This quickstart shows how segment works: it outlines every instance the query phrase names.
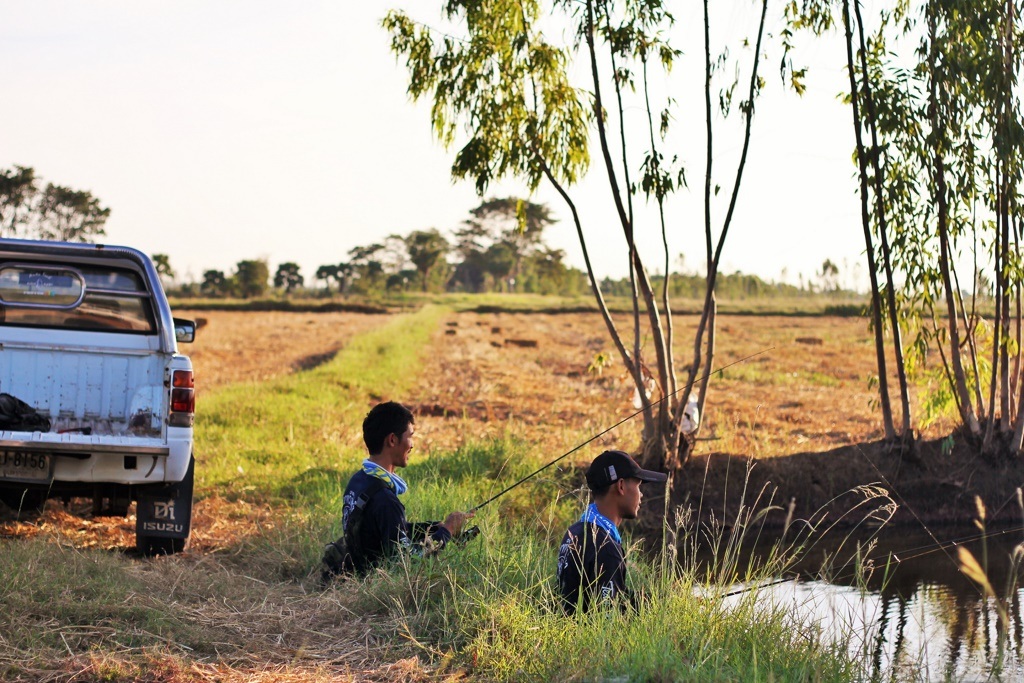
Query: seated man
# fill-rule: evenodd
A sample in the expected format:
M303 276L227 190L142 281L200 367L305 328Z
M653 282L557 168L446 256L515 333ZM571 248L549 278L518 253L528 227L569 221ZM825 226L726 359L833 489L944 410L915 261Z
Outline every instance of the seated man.
M376 404L363 421L363 434L369 457L363 461L362 468L352 476L345 490L343 506L343 537L325 548L322 578L326 580L343 571L353 571L362 575L403 549L415 555L422 556L442 549L453 536L459 535L465 522L473 513L453 512L442 522L412 523L406 520L404 507L398 496L408 491L408 485L394 470L399 467L406 467L413 446L414 420L412 413L404 406L395 402Z
M619 596L629 599L630 594L626 586L626 563L618 527L624 519L636 519L642 499L641 482L665 482L667 474L641 469L630 456L621 451L609 450L597 456L586 473L586 480L594 499L580 519L567 530L559 550L557 569L557 576L563 608L568 615L587 610L595 602L612 602Z

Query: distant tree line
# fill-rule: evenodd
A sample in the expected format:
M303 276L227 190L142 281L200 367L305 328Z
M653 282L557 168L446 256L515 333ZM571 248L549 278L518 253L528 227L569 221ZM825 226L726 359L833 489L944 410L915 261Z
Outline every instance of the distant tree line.
M349 249L347 261L318 266L312 279L320 295L367 296L414 291L429 292L516 292L573 296L588 292L587 274L564 263L565 253L543 244L543 230L555 222L546 206L511 197L487 199L470 212L470 217L447 237L435 228L413 231L406 235L392 234L382 241ZM184 283L173 291L184 297L247 298L266 296L273 289L285 295L308 290L299 265L292 261L279 264L272 278L269 263L264 259L238 261L232 273L211 269L203 272L200 282ZM730 299L801 296L818 292L842 293L838 284L839 268L827 259L816 283L808 281L806 287L774 282L738 272L718 276L717 293ZM694 300L703 296L707 277L696 273L674 273L668 283L671 296ZM630 296L632 286L628 278L606 278L599 283L602 293L612 296ZM169 282L176 276L165 253L153 255L157 270ZM666 278L654 274L651 281L661 289Z
M38 239L77 242L91 242L96 238L105 234L104 227L111 210L102 206L90 191L78 190L48 182L44 185L33 168L15 165L12 169L0 169L0 237Z
M516 292L573 295L585 291L588 286L584 273L564 264L565 252L543 245L543 229L555 222L546 206L515 198L488 199L470 212L470 217L448 237L436 228L413 231L406 235L393 234L381 241L351 248L345 261L318 266L313 278L323 295L373 295L398 292ZM205 270L199 283L184 283L175 292L182 296L231 297L251 298L268 294L271 269L265 259L239 261L231 275L220 270ZM287 262L279 265L273 276L273 288L288 294L306 287L306 282L297 263ZM155 254L154 259L161 274L172 281L175 275L165 254Z
M487 199L470 212L470 217L447 238L436 228L414 231L405 236L394 234L380 242L352 248L344 262L319 266L314 278L328 292L363 294L416 290L424 292L458 291L467 292L510 292L575 294L585 290L587 286L583 273L566 265L564 252L543 245L543 230L555 222L547 206L512 197Z

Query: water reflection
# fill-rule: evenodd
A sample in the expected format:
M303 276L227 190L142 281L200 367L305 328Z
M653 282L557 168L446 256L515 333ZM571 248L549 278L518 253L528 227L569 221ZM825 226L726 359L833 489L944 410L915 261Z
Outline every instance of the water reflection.
M770 599L803 623L817 624L829 636L848 640L852 655L864 665L863 678L874 681L991 681L1024 681L1024 626L1021 615L1021 569L1010 560L1016 545L1024 539L1021 528L991 530L986 539L963 540L979 536L976 527L945 529L937 535L941 549L930 535L891 530L869 554L875 569L866 576L854 577L852 558L822 545L797 566L797 579L758 589L763 599ZM991 597L960 572L957 561L957 548L966 546L984 567L996 597ZM821 579L824 558L830 559L827 581ZM744 598L734 594L726 599L735 602Z

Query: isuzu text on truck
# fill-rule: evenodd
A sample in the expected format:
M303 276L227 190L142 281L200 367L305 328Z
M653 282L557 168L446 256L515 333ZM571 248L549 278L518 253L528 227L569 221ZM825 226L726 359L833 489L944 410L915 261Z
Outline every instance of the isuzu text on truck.
M110 246L0 239L0 500L14 510L41 509L47 499L92 498L94 515L127 515L131 503L136 501L136 540L139 551L148 554L182 551L190 531L194 470L193 446L194 386L191 360L178 352L177 342L192 342L196 329L192 321L174 319L152 260L135 249Z

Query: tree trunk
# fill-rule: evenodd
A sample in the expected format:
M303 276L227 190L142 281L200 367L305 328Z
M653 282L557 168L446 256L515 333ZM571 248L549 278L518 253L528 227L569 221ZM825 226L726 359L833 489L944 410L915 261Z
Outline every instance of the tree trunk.
M884 200L884 182L880 160L881 152L877 137L876 115L866 57L867 48L859 0L854 0L854 9L858 28L860 65L862 76L868 128L870 132L872 148L870 156L872 162L875 182L874 190L875 208L882 251L882 258L886 279L886 289L889 319L893 337L893 342L902 413L902 434L906 436L912 433L911 411L906 366L902 345L902 336L898 316L895 285L888 236L887 221Z
M861 133L861 117L859 103L859 92L856 81L856 70L853 53L853 39L849 7L849 0L843 0L843 17L846 40L847 62L850 85L851 104L856 144L860 185L862 226L865 240L869 275L871 286L871 312L874 331L876 358L878 369L880 405L882 410L883 426L886 440L893 440L896 436L889 396L881 306L881 300L877 276L877 265L870 225L868 177L867 160Z
M977 438L981 437L981 428L975 415L968 391L962 362L957 309L951 281L949 268L952 257L949 241L948 196L943 155L943 136L939 121L938 77L935 8L930 8L928 13L930 46L929 65L929 113L933 143L933 177L935 184L935 198L938 209L938 223L937 228L940 244L939 264L947 310L948 329L950 346L950 359L953 371L954 385L962 421L972 437Z

